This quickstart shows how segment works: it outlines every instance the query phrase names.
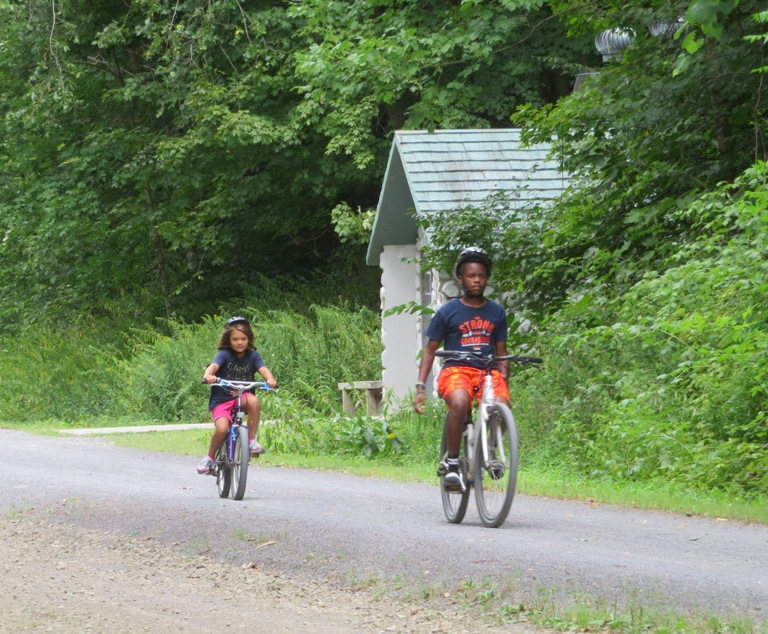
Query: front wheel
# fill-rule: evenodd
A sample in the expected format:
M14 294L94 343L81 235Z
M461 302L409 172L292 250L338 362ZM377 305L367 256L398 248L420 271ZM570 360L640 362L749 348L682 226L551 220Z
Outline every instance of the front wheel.
M232 480L232 472L231 465L227 458L227 444L230 440L226 439L217 453L217 487L220 498L227 498L229 494Z
M247 472L250 459L250 450L248 438L248 431L247 427L241 426L237 429L232 466L232 473L233 477L232 488L232 497L236 500L242 500L246 489Z
M464 491L452 490L447 490L444 485L443 475L441 472L440 482L441 496L445 517L451 523L461 523L465 516L470 495L469 488L469 484L466 471L467 460L466 459L467 449L465 436L462 437L462 447L463 455L460 459L460 469L464 475L466 486ZM444 425L440 451L441 461L441 465L446 459L448 450L447 435L447 417Z
M496 403L487 408L487 418L482 436L477 438L477 449L474 462L474 481L476 500L479 514L484 524L490 527L499 527L506 520L513 501L516 486L518 466L518 441L514 418L509 408L505 404Z

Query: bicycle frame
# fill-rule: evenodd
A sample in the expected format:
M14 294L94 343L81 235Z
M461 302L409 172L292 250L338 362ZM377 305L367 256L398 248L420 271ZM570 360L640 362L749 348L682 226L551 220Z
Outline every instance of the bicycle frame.
M245 390L239 389L237 391L236 403L232 410L233 414L233 418L229 426L229 432L227 436L227 458L230 462L234 460L234 449L237 436L237 427L246 426L244 419L245 417L245 413L242 407L242 395Z
M473 475L473 466L479 442L482 456L488 456L488 439L486 433L489 406L496 403L495 398L495 391L493 387L493 381L490 370L486 370L484 378L483 397L478 405L475 418L472 417L472 410L468 410L463 433L467 447L467 482L472 485ZM506 461L506 456L503 451L503 445L500 441L500 434L497 429L497 439L496 444L500 448L502 461ZM486 462L486 467L490 466Z

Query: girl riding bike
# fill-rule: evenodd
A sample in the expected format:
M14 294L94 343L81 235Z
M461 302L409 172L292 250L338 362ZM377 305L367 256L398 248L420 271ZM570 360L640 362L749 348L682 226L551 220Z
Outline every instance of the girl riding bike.
M238 316L227 320L218 344L218 353L205 371L202 381L211 385L216 384L220 378L232 381L253 381L257 373L261 376L270 388L275 388L277 383L254 344L254 333L248 320ZM212 413L215 429L211 439L208 453L197 467L197 472L202 475L213 473L215 466L215 457L219 448L226 438L232 419L232 410L237 401L229 391L221 387L215 386L210 389L209 409ZM250 451L252 455L264 454L264 448L255 440L260 419L260 401L252 390L243 394L243 406L247 417Z

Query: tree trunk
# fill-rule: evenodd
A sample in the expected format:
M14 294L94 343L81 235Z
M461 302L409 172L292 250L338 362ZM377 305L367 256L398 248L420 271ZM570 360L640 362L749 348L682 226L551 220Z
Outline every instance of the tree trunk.
M173 308L171 298L170 286L168 280L163 242L158 230L157 223L154 217L154 201L151 188L145 186L145 192L150 218L152 229L153 242L160 281L166 312L166 316L170 319L173 314Z

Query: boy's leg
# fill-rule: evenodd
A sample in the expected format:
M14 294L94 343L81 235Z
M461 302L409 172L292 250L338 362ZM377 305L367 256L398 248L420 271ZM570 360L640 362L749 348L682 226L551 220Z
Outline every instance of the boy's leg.
M500 372L494 370L492 373L495 396L495 401L498 403L502 403L511 409L511 402L507 384Z
M471 406L472 375L460 367L449 367L443 369L438 379L438 391L443 397L448 407L448 414L446 419L447 457L446 463L447 471L443 477L443 483L446 489L465 491L466 487L463 476L461 472L459 459L463 429L467 414Z
M452 458L459 456L464 423L471 403L471 398L469 392L462 388L458 388L443 396L448 408L448 413L446 422L447 432L448 456Z

